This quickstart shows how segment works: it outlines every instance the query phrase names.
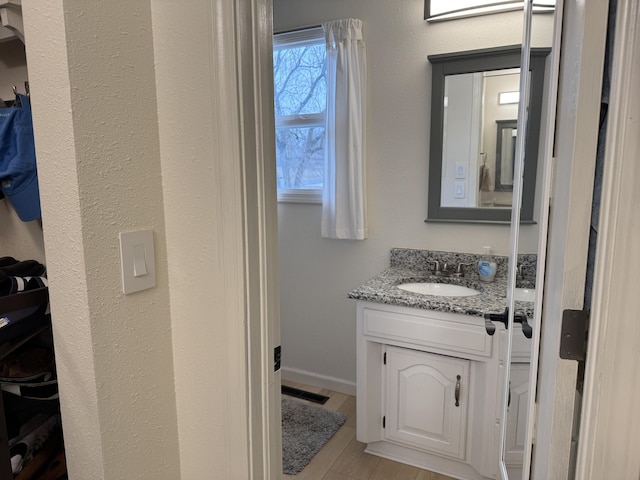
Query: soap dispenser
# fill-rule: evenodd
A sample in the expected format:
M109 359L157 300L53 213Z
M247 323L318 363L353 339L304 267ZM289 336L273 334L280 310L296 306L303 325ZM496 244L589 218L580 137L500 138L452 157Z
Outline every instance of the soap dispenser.
M483 246L484 254L478 263L478 271L480 280L486 282L492 282L495 277L497 268L496 264L491 255L491 246Z

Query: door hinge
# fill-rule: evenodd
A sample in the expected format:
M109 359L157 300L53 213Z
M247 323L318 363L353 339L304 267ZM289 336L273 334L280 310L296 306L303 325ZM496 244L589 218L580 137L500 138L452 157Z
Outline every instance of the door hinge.
M387 363L387 354L388 353L384 352L383 357L383 364L386 365Z
M386 429L386 416L383 416L382 423L383 430L385 427Z
M584 310L574 310L568 309L563 311L562 322L562 328L560 348L560 358L564 359L575 360L579 362L584 362L586 357L587 340L589 317L588 312Z

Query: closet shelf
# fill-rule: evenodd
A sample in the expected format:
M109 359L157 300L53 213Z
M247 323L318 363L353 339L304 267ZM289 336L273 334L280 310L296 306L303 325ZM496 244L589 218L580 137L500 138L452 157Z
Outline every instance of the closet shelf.
M8 317L11 321L0 328L0 359L3 359L12 353L25 346L33 339L51 328L51 318L48 312L49 294L47 286L10 295L0 296L0 317ZM5 406L4 391L0 396L0 479L7 479L13 478L9 445L9 431ZM16 478L44 478L35 476L27 477L28 472L41 465L36 461L22 476ZM64 454L59 440L52 448L64 459ZM48 412L45 408L42 412ZM57 476L52 478L63 478Z
M21 5L21 0L0 0L0 22L3 28L0 32L0 41L12 38L12 35L8 34L5 30L9 30L24 43L25 42L23 25L23 21Z
M18 293L12 295L0 296L0 315L35 306L45 304L48 300L49 296L47 287L43 287Z
M50 323L50 316L45 314L47 310L49 297L48 288L44 287L15 294L0 297L0 317L6 316L10 316L11 313L25 311L27 308L33 310L27 315L21 316L21 319L6 325L0 328L0 343L6 342L16 337L35 330Z

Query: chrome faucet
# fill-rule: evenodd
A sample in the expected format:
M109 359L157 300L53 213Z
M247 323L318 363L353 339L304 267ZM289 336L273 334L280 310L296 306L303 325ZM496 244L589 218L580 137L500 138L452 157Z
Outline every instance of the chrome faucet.
M525 277L523 277L525 270L526 269L532 266L532 265L525 263L521 263L521 264L517 266L517 274L516 276L517 280L521 280Z
M458 263L456 267L456 269L453 275L459 277L464 277L464 268L462 267L474 265L472 264L474 263Z
M464 271L463 267L473 265L470 263L458 263L455 268L449 268L450 266L448 262L441 262L435 259L434 264L434 268L432 271L433 275L438 276L447 276L464 277Z
M451 273L448 270L448 263L446 262L440 262L439 260L435 260L434 262L433 260L434 267L432 271L433 275L438 276L447 276Z

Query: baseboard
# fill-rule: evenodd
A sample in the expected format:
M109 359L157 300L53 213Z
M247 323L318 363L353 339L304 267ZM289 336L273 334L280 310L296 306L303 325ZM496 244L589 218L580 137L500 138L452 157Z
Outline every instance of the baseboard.
M282 367L282 379L293 382L297 382L328 389L337 392L353 396L356 396L356 386L355 382L350 382L346 380L292 368Z

